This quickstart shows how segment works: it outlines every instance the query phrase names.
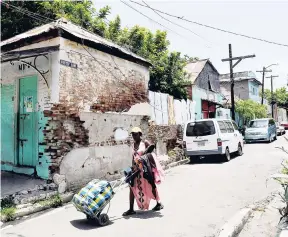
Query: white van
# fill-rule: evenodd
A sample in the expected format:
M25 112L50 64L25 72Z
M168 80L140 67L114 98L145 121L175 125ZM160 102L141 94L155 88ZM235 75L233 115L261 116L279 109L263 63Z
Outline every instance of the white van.
M239 132L238 127L234 121L225 119L203 119L201 120L191 121L186 123L184 129L183 137L184 149L186 155L190 157L191 163L195 159L200 157L204 157L210 155L222 155L226 161L230 161L230 153L237 153L240 157L243 153L243 149L244 143L242 134Z

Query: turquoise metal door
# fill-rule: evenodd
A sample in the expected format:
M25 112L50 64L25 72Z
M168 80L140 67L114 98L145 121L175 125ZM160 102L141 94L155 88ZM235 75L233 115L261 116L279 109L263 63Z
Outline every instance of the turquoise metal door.
M38 154L37 131L37 125L36 127L37 119L36 107L37 99L37 76L30 76L32 77L21 78L19 82L19 113L18 122L19 127L18 130L19 131L18 138L18 147L19 155L18 164L21 166L26 166L35 167Z

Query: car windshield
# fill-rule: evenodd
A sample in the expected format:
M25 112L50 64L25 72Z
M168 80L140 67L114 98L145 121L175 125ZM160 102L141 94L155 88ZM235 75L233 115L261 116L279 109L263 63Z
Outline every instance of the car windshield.
M195 122L189 123L187 126L186 132L186 136L193 137L202 136L206 136L215 134L215 129L213 121L197 121Z
M253 120L255 121L251 121L249 125L250 128L263 128L268 126L268 121L266 120Z

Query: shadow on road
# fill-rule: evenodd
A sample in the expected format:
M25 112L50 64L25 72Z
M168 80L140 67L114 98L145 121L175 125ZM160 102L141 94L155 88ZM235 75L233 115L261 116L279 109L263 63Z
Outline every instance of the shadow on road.
M196 158L185 165L201 164L219 164L226 163L222 161L224 160L220 158L222 157L213 157L215 156L208 157L207 155L207 157L200 159L201 158Z
M156 218L160 218L164 216L160 213L162 212L157 212L150 210L148 211L138 211L137 210L136 215L135 215L124 217L122 218L127 219L133 218L136 219L145 219Z
M160 218L164 216L159 212L151 211L136 211L138 212L134 215L125 217L111 217L110 219L110 223L108 226L112 224L116 221L120 219L128 219L132 218L137 219L141 219ZM76 219L78 220L74 220L70 221L71 225L76 228L82 230L88 230L100 228L104 228L100 226L99 226L97 222L94 220L80 219Z
M96 221L84 219L77 219L79 220L74 220L70 221L71 225L76 228L82 230L87 230L96 229L100 227L99 225Z
M196 158L185 165L205 164L217 164L222 165L220 164L228 163L224 161L223 162L223 157L219 156L208 156L201 159L199 158ZM229 162L234 162L232 161L236 159L239 158L236 154L230 154L231 158L231 160Z

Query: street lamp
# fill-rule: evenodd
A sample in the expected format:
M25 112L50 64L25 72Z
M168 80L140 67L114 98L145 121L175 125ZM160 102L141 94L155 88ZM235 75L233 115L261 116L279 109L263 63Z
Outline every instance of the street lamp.
M265 70L272 66L278 66L278 63L274 64L272 64L266 67L265 68L264 66Z

